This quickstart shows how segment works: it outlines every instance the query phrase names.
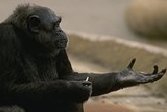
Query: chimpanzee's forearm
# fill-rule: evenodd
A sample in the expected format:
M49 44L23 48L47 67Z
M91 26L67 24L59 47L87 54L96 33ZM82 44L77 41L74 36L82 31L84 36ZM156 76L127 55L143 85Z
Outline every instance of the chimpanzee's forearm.
M95 96L104 94L108 93L112 91L115 91L121 89L121 85L119 83L117 78L117 74L119 74L119 72L107 73L102 74L88 73L76 73L76 72L72 75L71 75L64 77L65 79L70 80L86 80L87 77L89 77L89 81L92 82L92 96Z
M161 71L158 71L158 66L156 65L155 64L154 69L152 73L148 73L138 72L134 71L132 68L135 62L135 59L133 59L128 66L128 67L123 70L119 72L115 72L99 74L89 73L76 73L74 72L69 74L71 75L67 75L63 78L70 80L86 80L88 76L89 77L89 81L92 82L92 96L94 96L104 94L121 89L123 88L135 86L141 84L150 83L156 81L157 81L163 77L166 72L166 69L162 69Z

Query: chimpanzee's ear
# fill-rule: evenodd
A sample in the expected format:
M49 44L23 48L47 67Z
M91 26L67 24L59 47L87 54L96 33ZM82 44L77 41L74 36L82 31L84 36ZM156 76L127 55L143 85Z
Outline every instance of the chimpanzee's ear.
M27 26L29 30L30 31L34 33L38 33L40 29L40 27L41 21L39 16L37 15L32 15L30 16L29 16L27 20L27 25L29 26Z

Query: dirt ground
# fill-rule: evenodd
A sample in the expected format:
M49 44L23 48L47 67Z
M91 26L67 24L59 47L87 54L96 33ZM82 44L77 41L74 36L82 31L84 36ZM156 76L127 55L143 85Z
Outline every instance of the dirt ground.
M127 107L122 105L112 104L107 103L103 102L94 102L90 103L86 103L84 108L85 110L85 112L135 112L133 110Z

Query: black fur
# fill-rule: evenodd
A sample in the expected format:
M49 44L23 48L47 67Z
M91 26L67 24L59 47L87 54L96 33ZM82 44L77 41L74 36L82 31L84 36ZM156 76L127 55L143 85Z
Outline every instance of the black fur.
M28 112L83 112L83 103L88 99L90 95L95 96L108 93L126 87L134 86L139 84L151 82L158 80L163 76L166 70L165 69L158 73L158 66L154 67L154 71L151 75L146 75L142 73L136 73L132 68L135 62L134 59L127 68L119 72L115 72L97 75L93 73L81 73L73 72L72 68L65 49L67 44L67 38L66 34L62 31L59 25L61 21L60 17L54 14L54 12L48 8L40 6L20 5L14 12L10 17L0 24L0 106L8 108L1 108L0 111L5 112L10 112L15 109L9 107L16 105ZM85 80L89 76L89 81Z

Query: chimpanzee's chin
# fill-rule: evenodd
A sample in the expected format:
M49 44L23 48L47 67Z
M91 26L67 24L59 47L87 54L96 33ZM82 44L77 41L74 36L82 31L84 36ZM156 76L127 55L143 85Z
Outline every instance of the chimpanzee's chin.
M67 45L68 40L65 39L61 39L61 40L55 42L55 46L59 49L65 49Z

